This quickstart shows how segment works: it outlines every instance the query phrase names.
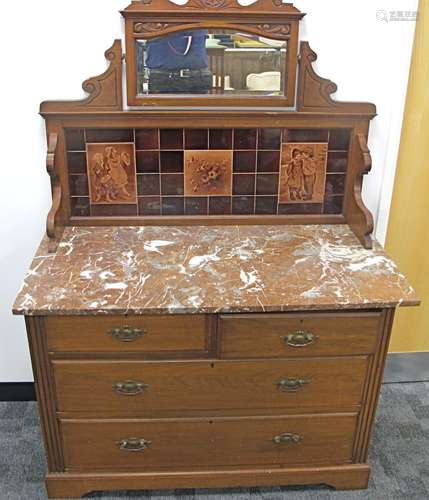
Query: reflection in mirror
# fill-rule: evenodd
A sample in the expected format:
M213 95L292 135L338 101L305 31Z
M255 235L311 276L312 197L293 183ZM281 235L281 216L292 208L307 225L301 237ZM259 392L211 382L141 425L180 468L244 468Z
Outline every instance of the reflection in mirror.
M137 95L160 94L191 94L205 95L209 94L261 96L284 96L286 72L287 41L271 39L252 34L235 32L228 30L213 30L197 29L177 32L148 40L137 40Z

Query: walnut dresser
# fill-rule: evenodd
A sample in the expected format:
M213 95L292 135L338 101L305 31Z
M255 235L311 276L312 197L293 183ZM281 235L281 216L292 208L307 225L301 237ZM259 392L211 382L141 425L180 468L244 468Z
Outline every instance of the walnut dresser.
M14 305L14 313L25 315L49 470L46 479L48 497L76 497L99 490L326 484L339 489L367 488L370 470L367 455L395 308L420 304L406 279L372 236L373 220L361 197L362 178L372 167L366 139L376 106L366 103L340 103L331 99L335 84L318 76L311 65L317 57L306 42L299 43L299 23L303 15L292 4L266 0L244 7L231 0L190 0L182 7L165 0L132 2L125 10L127 107L124 103L122 43L118 39L106 53L109 64L106 72L83 83L88 96L82 101L43 102L41 106L48 137L47 169L52 183L52 207L48 215L47 230ZM149 66L155 48L166 41L178 59L185 59L199 39L206 67L195 67L184 61L180 69ZM208 92L194 91L201 81L210 82ZM161 91L166 83L184 91Z

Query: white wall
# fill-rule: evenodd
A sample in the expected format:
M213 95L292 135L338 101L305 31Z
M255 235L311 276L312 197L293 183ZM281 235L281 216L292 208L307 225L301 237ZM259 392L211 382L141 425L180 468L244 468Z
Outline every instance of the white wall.
M0 304L0 382L31 381L32 377L23 318L11 316L11 306L36 248L44 231L45 217L50 205L50 188L45 169L45 140L43 120L37 115L41 100L82 98L81 82L88 77L101 73L105 68L103 53L123 31L119 9L126 7L126 0L44 0L40 2L25 0L18 2L2 2L0 13L0 45L6 48L0 85L2 100L0 144L2 154L0 192L0 271L1 281ZM377 235L383 241L389 208L409 65L414 25L410 22L383 23L376 20L376 10L416 10L417 0L362 0L358 3L341 0L296 0L296 6L308 14L303 23L302 38L308 40L319 55L317 67L321 75L330 78L339 85L338 98L371 101L377 104L379 115L373 123L370 141L374 159L374 167L365 184L365 198L377 221Z

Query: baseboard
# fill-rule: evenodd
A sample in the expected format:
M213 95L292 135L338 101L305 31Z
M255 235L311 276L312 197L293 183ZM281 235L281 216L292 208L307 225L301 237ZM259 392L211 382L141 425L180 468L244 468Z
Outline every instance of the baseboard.
M429 381L429 352L412 352L410 353L390 353L387 357L383 383L417 382Z
M35 401L36 399L35 391L34 387L34 383L0 383L0 401Z

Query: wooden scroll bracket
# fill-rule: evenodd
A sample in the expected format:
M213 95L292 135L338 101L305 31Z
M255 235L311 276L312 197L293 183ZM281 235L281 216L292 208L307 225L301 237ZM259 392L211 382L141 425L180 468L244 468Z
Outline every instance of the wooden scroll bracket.
M361 133L357 133L354 137L354 141L352 147L352 163L355 167L355 170L351 172L353 179L353 189L348 201L346 209L346 216L348 224L365 249L373 249L373 244L372 235L374 227L373 217L371 213L364 204L362 197L362 190L363 176L369 173L372 167L372 160L370 152L367 145L367 138L365 134Z
M98 76L90 78L83 82L82 87L85 92L89 94L85 99L78 101L46 101L41 103L40 110L40 114L60 112L79 112L85 109L91 111L123 111L122 75L122 44L121 40L115 40L112 46L105 53L105 57L110 62L109 66L105 72Z
M53 253L56 251L64 229L64 226L59 224L59 214L62 198L62 190L56 164L58 141L58 133L50 133L48 137L48 149L46 163L47 171L50 177L51 182L52 200L52 206L48 214L47 219L48 252Z
M330 80L321 77L317 75L313 67L313 62L317 61L317 55L310 47L308 41L302 41L300 47L299 75L298 82L297 107L297 111L304 112L322 112L352 114L360 114L373 118L376 114L376 106L370 103L350 102L341 102L333 100L331 95L337 91L337 85Z

